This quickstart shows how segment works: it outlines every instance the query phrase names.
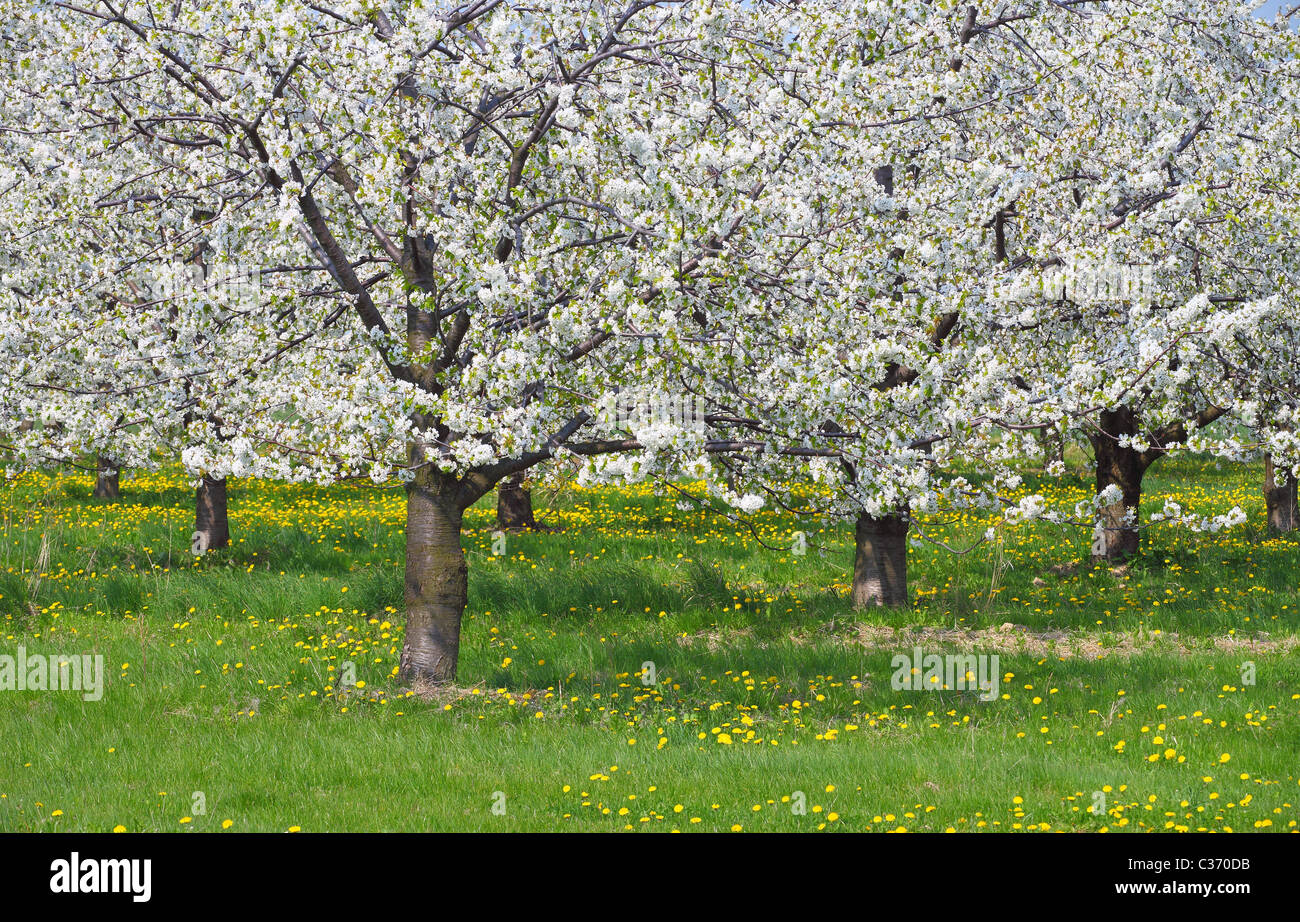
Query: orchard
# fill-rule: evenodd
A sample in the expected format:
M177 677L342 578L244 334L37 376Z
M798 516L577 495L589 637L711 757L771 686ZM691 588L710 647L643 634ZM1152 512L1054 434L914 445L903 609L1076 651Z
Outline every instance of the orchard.
M943 0L470 0L0 2L0 624L5 650L105 655L102 700L1 683L0 727L31 733L0 761L0 830L447 829L1296 830L1300 731L1299 365L1300 14L1221 0L1030 0L972 4ZM436 752L431 776L384 773Z

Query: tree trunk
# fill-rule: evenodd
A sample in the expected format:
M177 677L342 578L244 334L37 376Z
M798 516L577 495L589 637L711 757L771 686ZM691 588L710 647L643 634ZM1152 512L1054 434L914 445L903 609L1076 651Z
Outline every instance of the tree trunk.
M1100 432L1091 436L1096 462L1096 488L1099 493L1112 484L1120 489L1122 496L1118 502L1102 507L1099 511L1100 534L1094 540L1092 552L1095 558L1110 560L1124 560L1138 553L1139 535L1136 518L1141 500L1141 482L1146 466L1139 452L1119 444L1120 436L1137 434L1135 414L1129 407L1121 407L1114 411L1103 411L1099 417ZM1134 518L1131 523L1124 522L1128 509L1133 509Z
M97 481L92 495L97 498L114 499L120 498L120 472L113 461L101 454L97 456Z
M398 681L404 684L441 684L453 681L456 675L461 621L468 597L467 564L461 543L462 508L454 496L454 484L426 466L421 469L407 487L406 557L405 582L406 632L399 666Z
M1295 530L1300 522L1300 511L1298 507L1297 480L1287 471L1280 472L1284 483L1278 484L1278 472L1275 467L1272 456L1265 456L1264 496L1266 500L1268 527L1274 531L1287 532Z
M516 475L501 481L497 488L497 526L502 529L534 529L538 527L534 516L531 498L531 491L523 486L523 477Z
M905 514L899 513L878 518L861 513L857 520L855 532L856 548L852 592L853 608L860 610L876 606L891 607L906 607L909 603L907 585L907 534L910 524Z
M199 553L216 548L224 548L230 544L230 536L227 509L227 482L225 478L215 479L205 475L196 491L196 518L194 542L194 550Z

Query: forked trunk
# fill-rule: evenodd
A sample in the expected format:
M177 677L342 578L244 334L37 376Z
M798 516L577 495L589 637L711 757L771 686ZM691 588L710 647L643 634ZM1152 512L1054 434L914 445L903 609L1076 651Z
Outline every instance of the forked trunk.
M120 472L114 462L103 455L97 455L97 478L93 494L95 498L116 499L120 498Z
M204 475L196 491L196 518L193 548L196 553L203 553L210 549L223 548L230 544L230 537L227 507L227 483L225 478L215 479Z
M448 483L427 467L420 470L407 487L406 556L405 585L406 624L405 640L400 659L398 681L404 684L441 684L453 681L456 675L461 621L467 602L468 578L467 562L461 544L462 509Z
M1093 539L1092 556L1099 559L1123 560L1138 554L1139 536L1137 516L1141 500L1141 483L1146 466L1139 452L1130 447L1119 445L1120 436L1136 434L1136 420L1131 408L1122 407L1114 411L1103 411L1098 418L1101 432L1091 437L1096 461L1096 488L1099 493L1112 485L1119 488L1122 497L1116 502L1099 508L1099 528ZM1130 509L1134 517L1130 520L1125 520Z
M1296 479L1286 470L1278 471L1271 456L1265 456L1264 494L1266 501L1268 526L1272 531L1287 532L1295 530L1300 522L1300 509L1297 504L1298 498Z
M856 548L852 592L853 607L859 610L871 607L906 607L908 603L906 550L910 523L905 514L876 517L863 514L858 516L855 532Z
M497 488L497 526L502 529L535 529L537 525L534 515L531 498L531 491L523 486L522 476L512 476L500 482Z

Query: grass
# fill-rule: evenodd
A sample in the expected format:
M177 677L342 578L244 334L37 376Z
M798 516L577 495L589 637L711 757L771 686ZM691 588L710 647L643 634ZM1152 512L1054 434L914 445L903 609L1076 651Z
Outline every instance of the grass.
M539 492L539 517L556 530L507 536L507 554L493 557L494 510L486 503L468 513L465 540L471 572L458 687L415 696L392 681L401 642L402 494L365 485L324 487L240 481L231 485L232 548L196 559L189 552L193 494L175 469L124 477L120 502L92 500L87 476L29 475L0 488L0 653L103 654L108 675L102 701L69 692L0 691L0 830L140 831L427 830L1290 830L1297 829L1300 663L1294 651L1300 615L1300 539L1264 534L1259 469L1165 460L1148 475L1149 512L1169 497L1204 515L1241 505L1251 522L1233 532L1201 536L1162 526L1145 532L1143 557L1119 572L1087 560L1089 534L1042 525L1013 530L961 557L923 543L910 551L912 607L857 614L848 606L849 526L762 511L748 528L639 488ZM999 695L987 703L970 690L894 691L892 656L922 650L998 655ZM929 535L965 547L997 520L970 515L927 521ZM1066 509L1091 491L1083 471L1042 485ZM791 553L797 529L811 532L807 554Z

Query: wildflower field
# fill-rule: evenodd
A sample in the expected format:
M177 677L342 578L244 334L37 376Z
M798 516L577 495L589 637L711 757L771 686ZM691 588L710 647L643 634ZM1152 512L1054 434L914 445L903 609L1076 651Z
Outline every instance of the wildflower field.
M911 609L854 613L847 600L853 546L850 526L762 510L746 524L679 506L650 488L537 490L535 499L546 530L495 537L495 509L484 501L466 519L470 588L457 686L417 695L394 682L402 639L403 493L364 484L327 487L232 481L230 549L192 556L193 490L179 470L127 475L119 502L89 499L92 477L32 474L0 487L0 628L5 652L104 654L108 677L101 701L74 693L0 692L0 831L445 830L1295 831L1300 814L1300 538L1265 534L1259 469L1186 459L1159 464L1147 478L1146 512L1170 499L1207 516L1241 505L1250 522L1217 536L1158 526L1145 530L1143 555L1122 569L1089 561L1087 532L1040 524L1012 530L960 557L926 542L910 549ZM918 647L999 655L1000 693L988 702L970 691L894 690L890 658ZM973 516L929 520L928 534L965 548L997 520ZM1039 486L1065 509L1094 492L1083 470ZM798 530L810 531L806 553L794 553Z

